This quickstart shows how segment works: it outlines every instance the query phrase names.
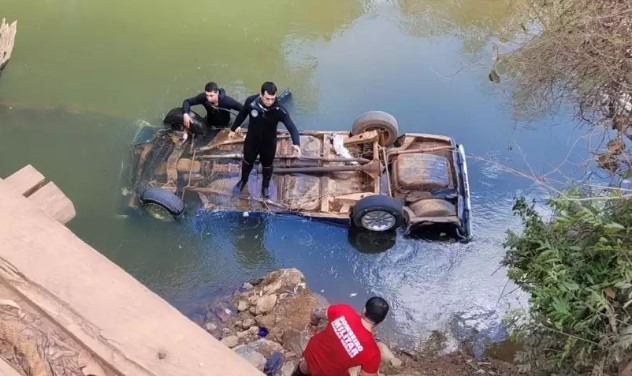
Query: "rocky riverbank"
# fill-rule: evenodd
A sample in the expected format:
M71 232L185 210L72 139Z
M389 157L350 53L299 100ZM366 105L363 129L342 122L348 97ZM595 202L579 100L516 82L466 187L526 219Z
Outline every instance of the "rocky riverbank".
M241 288L233 294L218 298L210 302L204 320L200 324L210 333L262 371L267 361L277 351L282 357L277 376L289 376L295 367L310 337L326 323L315 329L309 323L310 312L315 308L327 306L327 302L320 296L312 292L307 285L303 275L298 269L283 269L272 272L259 280L245 282ZM382 362L380 373L384 375L436 375L456 376L467 375L512 375L517 373L509 364L491 359L477 360L461 350L445 355L440 342L435 340L426 344L423 348L414 350L398 348L389 348L388 344L379 342L382 353ZM357 374L358 370L351 370L351 375Z

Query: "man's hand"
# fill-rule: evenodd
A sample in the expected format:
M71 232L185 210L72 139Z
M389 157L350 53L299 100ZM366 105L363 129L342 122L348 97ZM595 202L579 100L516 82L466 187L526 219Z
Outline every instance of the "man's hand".
M192 119L188 113L185 113L183 116L183 123L184 127L188 129L190 127L190 123Z
M310 315L310 324L314 326L318 326L320 324L321 320L326 320L327 318L327 308L317 308L312 311Z
M301 149L299 145L292 145L294 151L295 151L297 158L301 158L302 154Z
M243 136L243 132L241 128L239 127L235 129L235 131L230 130L228 137L230 138L228 139L233 139L236 137L241 137Z

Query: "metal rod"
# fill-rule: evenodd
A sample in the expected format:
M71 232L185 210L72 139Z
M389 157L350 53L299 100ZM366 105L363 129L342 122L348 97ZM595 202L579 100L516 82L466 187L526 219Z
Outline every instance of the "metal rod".
M379 162L375 160L367 164L351 166L333 166L325 167L327 166L319 167L275 167L273 171L275 173L298 173L321 172L331 172L354 171L379 172Z
M198 148L198 152L208 151L222 145L241 143L245 140L245 135L237 139L230 139L214 144L211 143L211 145ZM345 132L338 132L334 131L330 132L306 131L299 131L299 135L312 136L319 137L328 135L334 133L347 133ZM286 139L291 137L289 133L285 132L282 132L277 134L277 139Z
M192 157L191 159L187 185L184 187L183 187L181 199L183 199L185 194L186 189L190 186L192 174L192 172L194 165L196 151L193 151Z
M387 156L390 157L394 155L406 154L419 153L427 153L432 152L449 149L453 149L453 146L438 146L440 147L424 148L419 148L403 150L397 150L391 151L387 153Z
M232 197L236 199L245 199L245 197L233 195L232 191L228 192L222 191L207 187L190 187L188 190L192 192L196 192L206 194L212 194L229 197ZM263 203L282 208L288 208L288 206L278 202L267 199L262 199L250 196L246 199L250 200Z
M337 158L315 157L303 157L299 158L292 156L279 156L274 159L283 159L306 160L311 160L329 162L352 162L369 163L370 160L363 158ZM198 159L214 159L237 158L243 158L243 154L233 153L229 154L208 155L198 156Z
M392 197L391 183L390 179L390 175L388 163L388 159L386 155L386 148L381 148L383 155L385 166L385 176L386 174L388 188L389 196Z

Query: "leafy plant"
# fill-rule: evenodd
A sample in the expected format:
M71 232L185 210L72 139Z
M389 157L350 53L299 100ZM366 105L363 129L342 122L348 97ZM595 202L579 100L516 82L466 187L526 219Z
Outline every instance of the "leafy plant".
M503 262L508 268L508 275L517 285L530 294L530 319L520 325L525 351L518 354L517 360L523 371L537 371L547 375L621 374L628 367L632 367L632 200L616 197L589 198L577 190L549 201L549 205L553 210L550 220L546 220L523 198L518 199L513 208L524 224L524 233L509 232L505 245L507 252Z

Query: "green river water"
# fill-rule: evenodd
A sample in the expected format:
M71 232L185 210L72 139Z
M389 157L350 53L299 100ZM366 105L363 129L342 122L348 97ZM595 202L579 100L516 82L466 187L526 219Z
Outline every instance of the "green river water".
M454 137L472 155L524 167L523 152L534 170L545 170L567 158L576 131L572 126L543 120L527 128L515 122L505 95L486 78L492 62L492 42L509 13L501 1L343 0L302 1L280 0L271 2L196 0L186 2L150 1L0 0L0 17L18 21L18 31L12 60L0 76L0 176L5 176L30 163L61 188L74 202L78 215L68 224L71 230L190 317L202 311L210 297L279 267L297 267L304 272L311 287L331 301L345 301L360 307L370 294L383 294L394 306L381 335L412 343L433 329L449 329L458 312L479 312L476 322L483 329L497 325L503 313L524 303L524 297L507 285L506 272L498 270L505 230L518 226L509 209L516 194L540 195L531 182L503 172L497 165L472 158L470 164L475 240L469 244L434 242L398 237L396 246L382 254L359 253L349 242L345 228L285 216L246 219L235 216L198 216L180 224L158 223L125 207L126 165L132 140L142 120L159 126L163 115L185 98L200 92L207 81L215 80L239 101L255 91L268 79L293 90L292 116L300 129L338 130L349 128L355 117L366 110L384 110L398 117L401 132L441 133Z

